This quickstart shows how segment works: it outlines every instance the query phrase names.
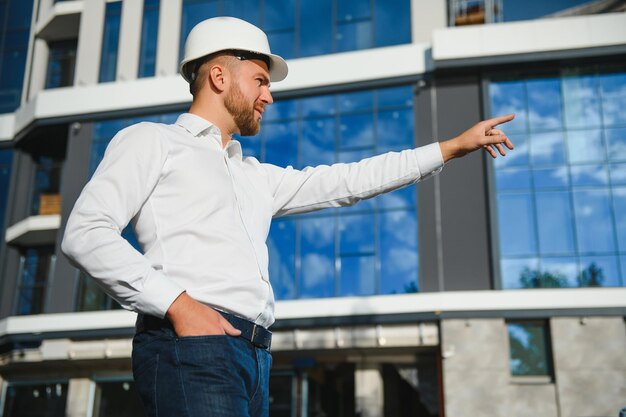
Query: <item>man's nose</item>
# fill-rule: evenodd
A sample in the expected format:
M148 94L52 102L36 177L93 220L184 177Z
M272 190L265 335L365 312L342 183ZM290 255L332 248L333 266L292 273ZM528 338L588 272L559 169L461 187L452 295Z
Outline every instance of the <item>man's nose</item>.
M273 98L269 89L269 87L265 86L262 93L260 98L262 102L266 103L267 104L272 104L273 102Z

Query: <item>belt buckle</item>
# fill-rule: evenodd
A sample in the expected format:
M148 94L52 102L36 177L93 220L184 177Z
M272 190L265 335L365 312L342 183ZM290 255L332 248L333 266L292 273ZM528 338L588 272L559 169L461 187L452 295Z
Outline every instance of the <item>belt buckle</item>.
M253 345L257 345L257 343L255 341L257 329L257 325L258 324L254 323L252 329L252 331L250 339Z

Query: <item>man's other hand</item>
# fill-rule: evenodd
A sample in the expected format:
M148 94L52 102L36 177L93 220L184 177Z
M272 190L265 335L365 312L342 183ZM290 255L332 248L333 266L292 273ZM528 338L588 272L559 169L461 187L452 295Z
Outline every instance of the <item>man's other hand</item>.
M197 301L192 298L184 291L170 306L166 314L173 326L175 332L179 337L194 336L223 335L239 336L242 332L235 328L216 310Z
M493 158L497 157L496 149L502 156L506 155L505 147L511 150L515 147L502 130L495 128L499 125L510 121L516 116L513 114L496 117L478 123L455 138L441 142L440 145L444 161L445 163L451 159L461 157L483 147Z

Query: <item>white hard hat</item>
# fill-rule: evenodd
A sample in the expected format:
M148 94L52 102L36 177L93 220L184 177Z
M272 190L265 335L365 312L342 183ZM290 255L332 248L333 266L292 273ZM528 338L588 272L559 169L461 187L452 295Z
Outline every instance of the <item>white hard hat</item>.
M192 28L186 40L184 50L184 55L179 67L180 72L187 82L193 82L192 75L193 69L185 68L185 65L197 59L220 51L233 50L240 59L251 59L258 58L267 60L270 74L270 80L274 82L283 80L287 76L288 70L286 61L281 57L271 53L267 36L261 29L243 20L232 17L217 17L202 21Z

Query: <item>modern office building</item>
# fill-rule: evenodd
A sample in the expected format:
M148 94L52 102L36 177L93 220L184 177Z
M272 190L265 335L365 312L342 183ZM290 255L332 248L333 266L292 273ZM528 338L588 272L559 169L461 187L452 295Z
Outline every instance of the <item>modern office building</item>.
M119 129L142 120L170 123L191 104L187 85L177 71L183 41L195 22L218 15L237 16L258 25L268 33L273 51L289 59L289 78L272 86L275 103L266 111L259 136L240 139L246 155L284 166L346 163L383 152L396 151L452 137L483 118L513 112L517 117L504 128L517 146L507 157L494 160L480 152L448 164L439 175L413 186L345 208L275 219L269 235L270 275L277 300L271 390L271 416L615 417L626 404L626 10L625 1L399 0L70 0L0 0L0 259L0 417L35 416L108 417L143 416L132 382L130 356L135 314L121 309L86 275L73 267L60 252L60 240L73 203L97 166L109 141ZM129 226L122 234L141 251Z

